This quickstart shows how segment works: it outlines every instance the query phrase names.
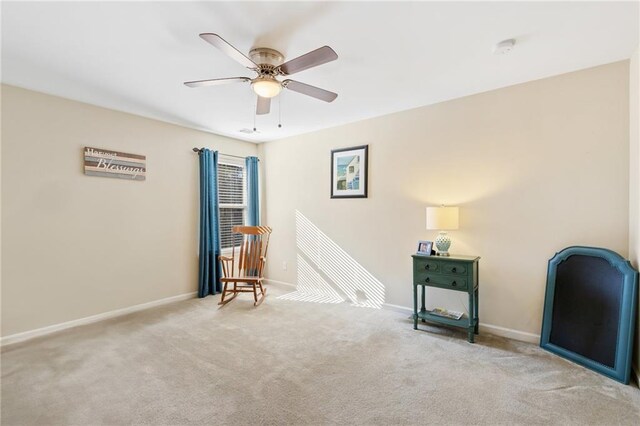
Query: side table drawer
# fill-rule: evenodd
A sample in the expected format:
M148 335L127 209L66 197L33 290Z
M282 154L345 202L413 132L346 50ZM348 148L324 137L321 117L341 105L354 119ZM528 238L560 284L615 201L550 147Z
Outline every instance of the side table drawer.
M468 266L463 263L452 263L446 262L448 263L442 263L440 272L447 274L462 275L466 275Z
M441 262L437 261L431 260L427 257L423 259L416 259L415 266L416 272L437 272L435 273L441 272L442 266Z
M427 273L420 273L416 275L416 284L422 285L426 285L454 290L467 291L467 279L462 277L449 276L437 274Z

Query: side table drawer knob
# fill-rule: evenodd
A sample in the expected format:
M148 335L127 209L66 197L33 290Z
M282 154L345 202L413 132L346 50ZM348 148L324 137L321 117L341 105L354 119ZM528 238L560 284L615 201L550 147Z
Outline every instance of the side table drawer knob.
M428 276L425 280L425 282L428 282L426 283L430 282L430 278Z
M426 270L429 270L430 269L430 265L428 263L425 267Z
M454 287L458 285L457 284L456 281L453 281L452 283L452 287L453 285Z
M454 274L457 270L457 269L455 266L452 270L453 273L454 271Z

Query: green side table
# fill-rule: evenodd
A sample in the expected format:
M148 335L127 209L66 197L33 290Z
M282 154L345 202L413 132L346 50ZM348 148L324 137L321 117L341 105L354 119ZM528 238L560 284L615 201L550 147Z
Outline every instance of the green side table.
M469 342L474 343L474 335L478 333L479 319L478 315L479 307L479 279L478 266L480 257L455 255L447 256L427 256L413 255L413 267L414 329L418 329L418 319L427 322L467 329ZM425 309L425 295L426 287L432 287L468 293L469 307L469 314L457 320L435 315L430 311ZM422 288L421 301L421 307L418 311L418 294L420 286Z

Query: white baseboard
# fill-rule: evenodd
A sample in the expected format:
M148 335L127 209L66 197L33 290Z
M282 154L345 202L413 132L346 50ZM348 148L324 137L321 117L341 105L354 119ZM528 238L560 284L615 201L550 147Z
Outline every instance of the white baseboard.
M538 344L540 341L540 335L521 331L484 323L480 323L480 331L499 336L511 339L525 342ZM412 315L413 313L413 308L386 303L384 303L382 308L403 314ZM275 280L265 279L265 282L295 288L295 284Z
M194 298L198 292L192 292L184 294L170 297L149 302L115 310L106 312L91 316L65 322L6 336L0 338L0 347L28 340L75 327L94 323L105 320L152 308L183 300Z
M515 340L531 343L539 343L540 339L540 335L507 328L489 324L480 323L480 331L499 336ZM413 308L385 303L383 304L383 308L404 314L411 315L413 314Z
M404 314L413 315L413 308L397 305L386 303L382 305L384 309Z
M530 343L539 344L540 342L540 335L532 333L516 330L490 324L480 323L480 330L495 335L511 339Z
M291 283L274 280L265 278L264 281L268 284L272 284L290 287L296 288L296 285Z

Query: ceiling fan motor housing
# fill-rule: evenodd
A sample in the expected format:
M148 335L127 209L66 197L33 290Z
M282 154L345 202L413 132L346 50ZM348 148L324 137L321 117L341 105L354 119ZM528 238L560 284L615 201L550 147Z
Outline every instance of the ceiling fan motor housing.
M255 48L250 51L249 55L252 61L259 65L269 65L275 68L283 63L284 59L284 55L276 50L268 48Z

